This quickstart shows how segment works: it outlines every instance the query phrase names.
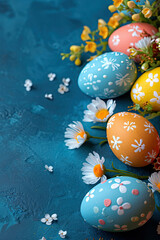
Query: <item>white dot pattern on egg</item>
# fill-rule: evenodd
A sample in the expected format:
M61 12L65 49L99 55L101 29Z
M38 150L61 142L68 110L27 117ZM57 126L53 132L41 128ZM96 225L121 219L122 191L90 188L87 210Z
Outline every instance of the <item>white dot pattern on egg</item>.
M118 177L107 180L95 186L84 198L81 205L81 213L86 222L95 227L104 230L104 231L117 232L129 231L137 228L145 224L151 217L153 213L155 206L154 196L151 191L143 181L130 177L125 177L121 176L123 177ZM103 191L98 191L103 188Z
M78 84L81 90L86 94L92 97L99 97L104 99L109 98L114 98L124 94L129 91L131 87L136 79L137 75L137 69L135 64L133 60L129 59L127 55L117 52L110 52L102 55L93 60L86 65L81 72L78 79Z

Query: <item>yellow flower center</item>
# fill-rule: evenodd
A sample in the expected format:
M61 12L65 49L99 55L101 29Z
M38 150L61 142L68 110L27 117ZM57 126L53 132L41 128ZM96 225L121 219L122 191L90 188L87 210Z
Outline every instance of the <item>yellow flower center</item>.
M75 138L79 144L78 137L79 136L82 138L84 138L85 132L83 131L80 132L75 135Z
M105 118L109 115L109 111L106 109L102 109L100 110L96 113L96 117L99 119L103 120Z
M103 164L101 169L101 165L99 164L98 164L94 166L93 171L95 176L98 177L102 177L104 173L104 170L102 170L103 166Z
M160 191L160 183L159 183L157 184L156 184Z

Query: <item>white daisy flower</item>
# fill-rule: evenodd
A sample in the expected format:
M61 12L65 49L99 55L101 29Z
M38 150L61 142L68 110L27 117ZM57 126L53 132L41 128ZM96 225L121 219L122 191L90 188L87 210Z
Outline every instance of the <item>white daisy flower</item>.
M153 41L151 38L152 37L145 37L143 38L136 43L135 42L135 47L139 49L144 49L149 47L149 45L150 47Z
M72 122L74 123L68 124L69 128L67 128L65 134L65 138L70 138L66 140L65 139L65 143L68 148L71 149L79 148L87 139L87 134L84 130L83 125L82 126L81 122L77 121L78 122L74 121Z
M151 187L153 192L156 191L160 192L160 171L158 172L156 172L152 173L148 180L150 183L147 185Z
M55 80L56 76L56 74L54 73L49 73L48 75L49 81L51 81Z
M33 86L33 84L31 80L30 79L26 79L25 82L24 86L26 89L26 91L30 91L32 86Z
M116 102L112 100L108 100L107 103L107 104L102 100L98 97L97 96L96 100L92 100L92 103L91 103L87 106L88 110L85 110L84 113L85 114L84 117L83 121L86 122L106 122L111 115L112 115L114 110L116 106Z
M71 80L69 79L71 78L63 78L62 81L65 86L69 86Z
M53 220L51 216L49 214L45 214L45 217L41 219L41 222L46 224L47 225L51 225Z
M64 94L64 93L69 91L69 87L68 89L65 85L61 84L60 83L58 90L58 91L60 94Z
M49 171L49 172L53 172L53 166L51 166L45 165L45 169Z
M65 238L67 234L67 231L60 230L58 234L59 234L61 238Z
M94 154L90 153L86 159L87 163L83 163L83 166L81 170L82 171L82 175L85 175L82 178L84 182L84 183L89 184L94 184L100 180L101 180L101 182L105 181L107 179L104 173L105 173L104 169L104 165L103 165L105 161L104 157L102 157L101 160L99 154L95 152L92 153Z

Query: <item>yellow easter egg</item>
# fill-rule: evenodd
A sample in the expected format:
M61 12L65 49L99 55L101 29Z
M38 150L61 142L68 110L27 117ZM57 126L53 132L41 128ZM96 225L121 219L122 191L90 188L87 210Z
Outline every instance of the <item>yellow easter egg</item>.
M141 107L147 102L152 105L153 110L156 111L160 111L160 67L158 67L154 69L146 72L140 76L134 84L131 90L131 98L133 102L140 105Z

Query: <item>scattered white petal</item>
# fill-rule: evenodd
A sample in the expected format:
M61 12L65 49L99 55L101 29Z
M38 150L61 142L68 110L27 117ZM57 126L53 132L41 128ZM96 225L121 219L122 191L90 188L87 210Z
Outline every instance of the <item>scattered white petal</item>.
M43 237L39 240L47 240L45 239L47 238Z
M67 231L60 230L59 233L59 234L61 238L65 238L67 234Z
M54 73L49 73L48 75L49 81L51 81L55 80L56 76L56 74Z
M63 78L62 81L65 86L69 86L71 80L69 79L71 78Z
M53 99L53 95L51 94L45 94L45 98L52 100Z
M58 220L58 218L57 214L52 214L51 217L54 221Z
M30 91L33 85L32 81L30 79L26 79L25 82L24 86L26 89L26 91Z
M53 166L51 166L45 165L45 169L49 171L49 172L53 172Z

